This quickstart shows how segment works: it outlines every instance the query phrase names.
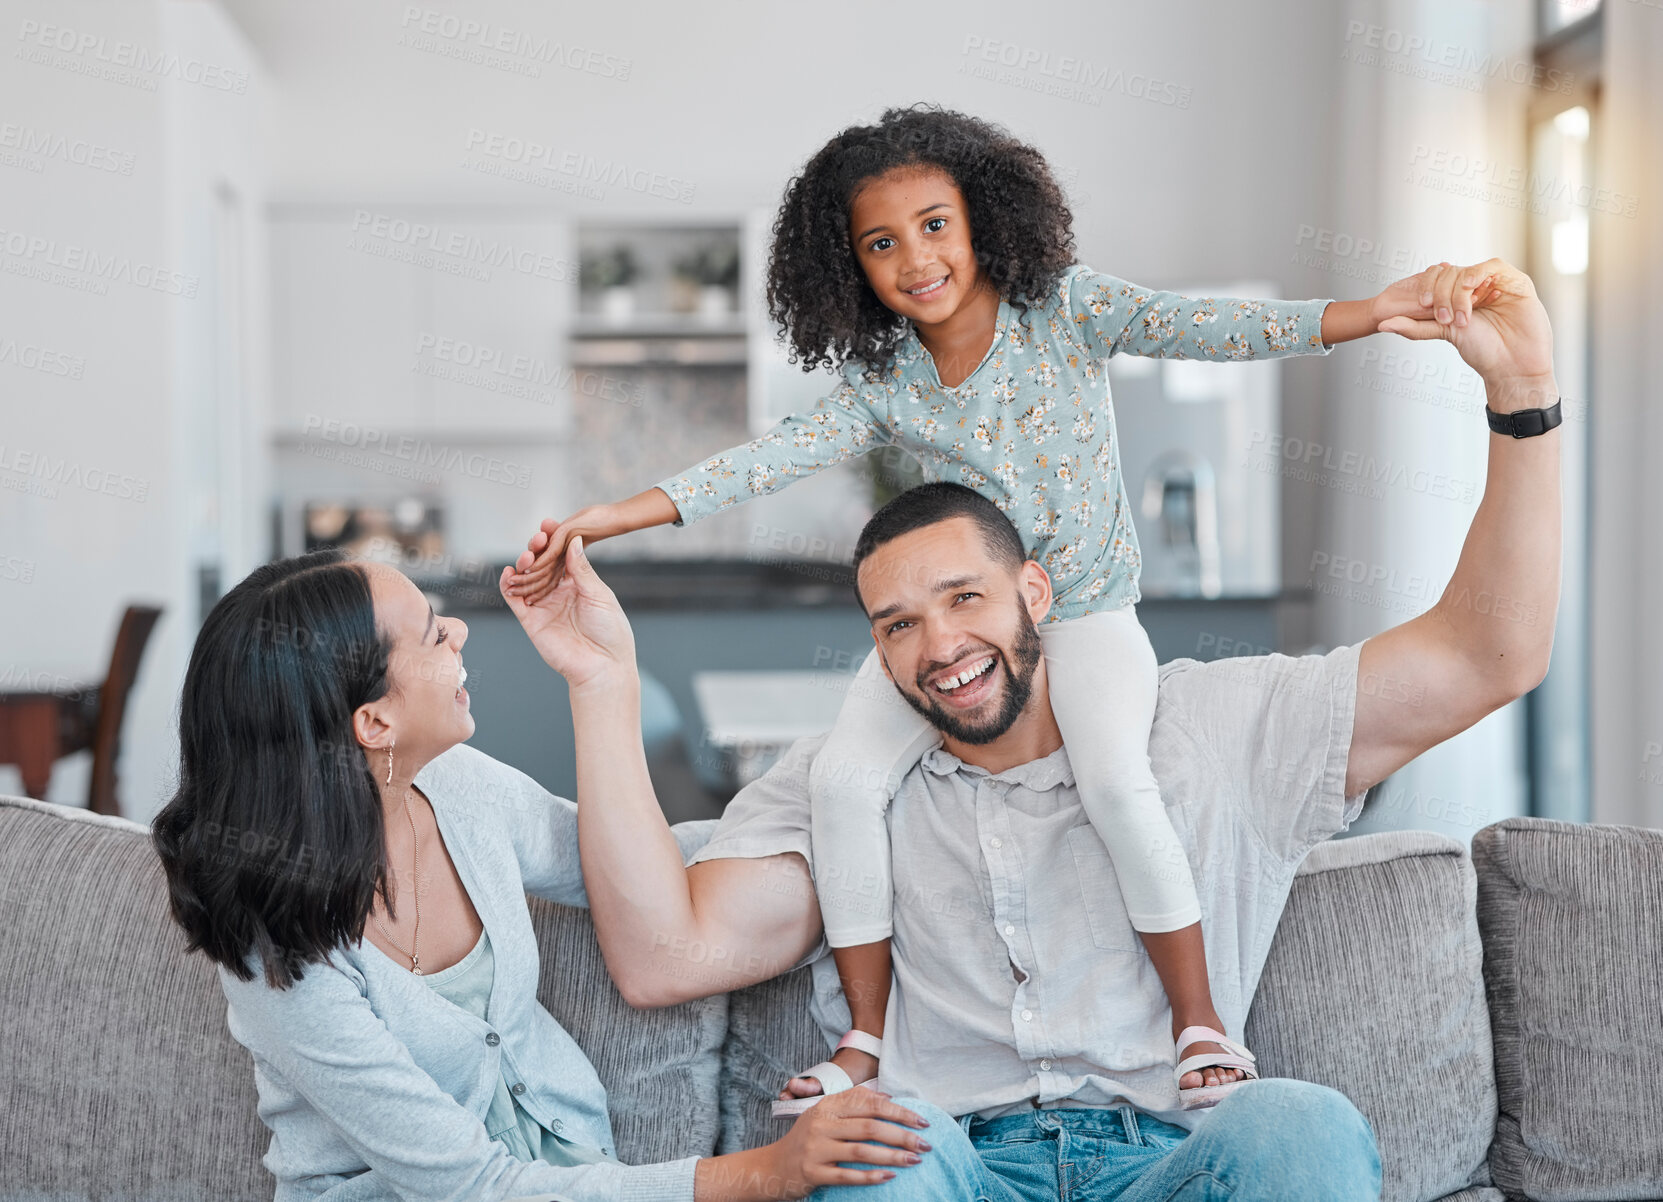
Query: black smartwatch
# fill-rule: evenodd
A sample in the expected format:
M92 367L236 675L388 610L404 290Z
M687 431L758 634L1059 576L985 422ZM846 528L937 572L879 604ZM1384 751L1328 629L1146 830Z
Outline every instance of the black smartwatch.
M1561 401L1557 399L1552 406L1545 408L1533 408L1502 414L1485 407L1486 418L1490 429L1494 432L1516 438L1524 438L1544 434L1563 423Z

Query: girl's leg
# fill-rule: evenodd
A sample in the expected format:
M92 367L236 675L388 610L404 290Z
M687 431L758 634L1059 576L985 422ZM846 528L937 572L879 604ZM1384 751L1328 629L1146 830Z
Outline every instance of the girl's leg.
M940 736L907 704L887 677L875 649L852 681L837 722L810 768L811 834L815 884L825 927L851 1013L851 1027L882 1038L891 980L889 945L893 889L886 809L901 778ZM876 1072L875 1060L856 1049L841 1049L831 1059L859 1082ZM806 1096L821 1092L820 1082L798 1077L788 1084L786 1096Z
M1153 648L1131 605L1121 609L1041 626L1051 702L1088 819L1109 851L1129 917L1152 960L1171 1004L1174 1039L1186 1026L1203 1025L1223 1031L1210 994L1197 898L1188 860L1172 826L1148 759L1148 742L1158 694L1158 667ZM1203 1073L1187 1074L1183 1087L1229 1083L1242 1075L1235 1070L1207 1067ZM1225 1051L1213 1042L1197 1042L1187 1050L1191 1055Z

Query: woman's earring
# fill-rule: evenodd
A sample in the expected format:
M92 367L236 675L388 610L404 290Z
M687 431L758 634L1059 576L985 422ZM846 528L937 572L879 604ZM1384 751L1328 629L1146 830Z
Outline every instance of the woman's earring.
M392 780L393 766L393 748L397 740L389 743L388 754L388 765L386 782L389 786Z

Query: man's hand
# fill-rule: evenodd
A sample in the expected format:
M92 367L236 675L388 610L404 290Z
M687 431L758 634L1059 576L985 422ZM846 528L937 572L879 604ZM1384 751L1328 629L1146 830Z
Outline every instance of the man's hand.
M1378 329L1416 340L1443 339L1454 345L1464 361L1483 377L1490 407L1499 412L1550 405L1557 395L1552 389L1551 331L1546 312L1529 277L1498 258L1462 268L1443 264L1391 288L1418 281L1419 291L1414 299L1432 314L1431 320L1402 314L1384 319Z
M589 685L636 680L635 650L632 631L614 594L595 572L584 551L582 537L576 537L565 556L566 569L545 605L534 606L512 591L513 568L504 567L498 586L509 606L546 663L564 676L574 692Z
M1332 301L1322 315L1321 334L1323 342L1330 346L1382 332L1384 321L1398 317L1427 321L1439 320L1434 305L1437 283L1442 273L1451 269L1449 263L1438 263L1421 272L1392 283L1371 299L1352 301ZM1451 320L1463 325L1469 318L1472 309L1487 301L1487 287L1481 285L1470 293L1452 298L1453 302L1448 311Z

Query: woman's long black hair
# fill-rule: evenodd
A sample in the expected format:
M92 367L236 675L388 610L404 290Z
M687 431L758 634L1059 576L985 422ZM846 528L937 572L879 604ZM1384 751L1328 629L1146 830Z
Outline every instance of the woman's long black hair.
M1072 215L1042 153L992 123L934 105L887 109L875 125L849 127L829 140L788 184L774 225L766 292L770 317L785 329L790 359L809 371L822 365L836 369L855 358L886 370L906 333L906 321L880 301L869 286L849 238L849 211L860 185L896 168L937 167L951 177L968 204L973 248L982 277L1015 306L1037 305L1075 259Z
M382 802L368 759L352 734L352 715L358 707L388 694L390 645L376 627L368 574L339 551L325 551L268 564L249 575L214 606L196 639L179 702L181 761L177 791L154 820L152 838L167 875L172 915L189 936L188 951L200 950L244 981L255 975L246 962L251 951L260 954L268 985L286 989L340 942L360 940L375 893L385 890L387 871Z

